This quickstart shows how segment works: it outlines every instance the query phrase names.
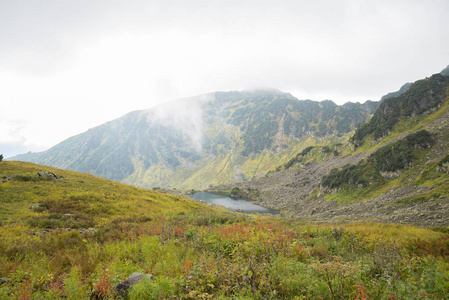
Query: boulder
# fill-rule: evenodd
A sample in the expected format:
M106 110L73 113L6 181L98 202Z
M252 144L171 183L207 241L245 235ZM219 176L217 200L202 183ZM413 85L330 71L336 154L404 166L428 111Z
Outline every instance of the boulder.
M41 170L36 173L35 177L39 179L50 180L56 180L60 178L60 177L53 172Z
M115 293L119 296L125 299L128 295L128 290L135 284L136 284L144 278L148 278L152 281L153 277L151 274L137 273L132 273L127 279L117 284L114 288Z

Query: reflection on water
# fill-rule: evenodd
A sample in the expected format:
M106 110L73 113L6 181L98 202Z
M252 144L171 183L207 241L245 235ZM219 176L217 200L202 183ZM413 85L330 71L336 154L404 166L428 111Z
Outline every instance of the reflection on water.
M246 213L261 213L278 214L279 212L260 206L255 204L250 201L242 199L233 199L227 196L220 195L203 192L199 192L192 195L193 198L197 200L202 200L210 202L214 204L222 206L233 211L240 211Z

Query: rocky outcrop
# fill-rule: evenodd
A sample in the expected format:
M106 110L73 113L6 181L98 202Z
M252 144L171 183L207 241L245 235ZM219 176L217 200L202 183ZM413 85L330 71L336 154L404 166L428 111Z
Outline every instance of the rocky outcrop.
M440 166L437 166L437 167L436 171L440 173L445 173L449 174L449 163L444 163Z
M391 180L398 178L399 178L402 173L402 171L401 170L398 170L394 171L386 171L384 172L380 171L381 176L386 179Z
M62 180L63 178L55 173L50 171L41 170L36 173L35 176L26 175L18 174L11 175L7 177L0 175L0 184L10 181L43 181L41 180L47 181Z
M56 174L54 172L42 170L40 171L38 171L35 176L37 179L52 180L57 180L61 178Z
M151 274L137 273L132 273L127 279L119 283L114 287L114 291L117 295L118 296L125 299L128 295L129 289L135 284L136 284L142 280L142 279L147 278L151 280L154 278Z

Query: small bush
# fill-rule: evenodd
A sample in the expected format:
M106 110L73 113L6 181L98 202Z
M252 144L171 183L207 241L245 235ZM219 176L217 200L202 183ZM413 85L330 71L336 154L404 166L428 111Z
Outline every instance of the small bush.
M395 171L399 169L407 169L417 158L417 149L427 149L433 146L434 142L435 142L431 134L425 129L409 135L403 139L380 148L368 158L379 171Z
M133 286L129 293L129 300L148 300L167 299L174 295L174 284L172 280L168 278L164 277L159 277L156 281L152 281L152 280L148 278L144 278L138 283Z
M70 300L79 300L86 299L88 298L88 294L87 287L83 285L83 283L81 280L81 273L78 267L74 265L71 269L69 276L64 282L65 289L66 293L66 298Z
M324 176L322 180L322 185L331 188L338 188L345 184L351 185L355 187L366 187L370 185L375 182L379 182L383 179L378 172L368 164L363 163L356 165L347 165L340 169L333 169L329 174Z

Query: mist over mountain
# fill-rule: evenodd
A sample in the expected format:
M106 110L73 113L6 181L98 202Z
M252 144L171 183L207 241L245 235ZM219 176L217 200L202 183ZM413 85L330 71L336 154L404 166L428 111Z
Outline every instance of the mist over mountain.
M275 90L255 90L238 92L218 92L179 100L147 110L132 112L66 140L46 151L38 153L29 153L17 156L12 159L26 161L93 174L106 178L145 187L169 187L202 188L212 185L248 179L263 175L277 164L288 159L306 144L327 143L331 140L344 140L350 132L367 121L377 106L377 102L349 103L340 106L329 100L323 101L299 100L287 93Z

